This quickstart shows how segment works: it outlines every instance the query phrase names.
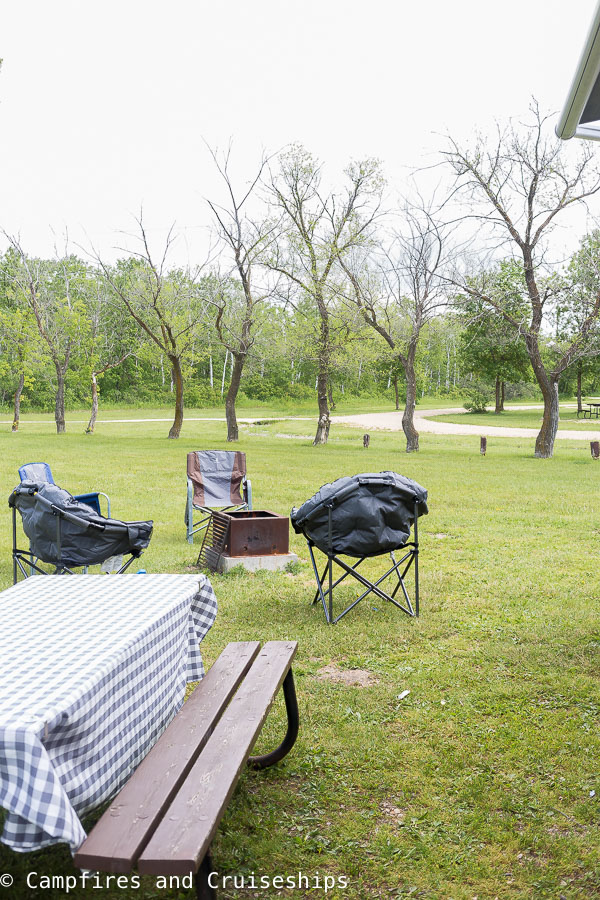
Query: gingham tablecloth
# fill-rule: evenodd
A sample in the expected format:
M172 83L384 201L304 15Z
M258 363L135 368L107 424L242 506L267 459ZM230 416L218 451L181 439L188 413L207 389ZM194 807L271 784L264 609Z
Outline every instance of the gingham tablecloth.
M22 852L65 841L76 851L86 836L78 817L111 797L121 787L182 705L187 682L202 679L204 670L198 645L214 621L218 605L210 581L203 575L75 575L30 577L0 594L0 804L7 812L1 841Z

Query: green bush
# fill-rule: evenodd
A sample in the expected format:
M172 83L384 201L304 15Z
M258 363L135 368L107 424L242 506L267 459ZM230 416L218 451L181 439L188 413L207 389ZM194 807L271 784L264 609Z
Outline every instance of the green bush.
M474 413L483 413L488 412L486 408L490 401L489 394L480 388L473 388L468 392L463 404L464 408L469 412Z

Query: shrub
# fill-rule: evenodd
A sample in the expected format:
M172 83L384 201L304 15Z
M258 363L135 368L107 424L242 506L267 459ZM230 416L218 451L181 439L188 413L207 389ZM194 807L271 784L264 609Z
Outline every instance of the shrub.
M479 388L473 388L467 393L467 397L464 401L463 405L466 410L471 413L483 413L488 412L486 408L490 401L490 397L486 392Z

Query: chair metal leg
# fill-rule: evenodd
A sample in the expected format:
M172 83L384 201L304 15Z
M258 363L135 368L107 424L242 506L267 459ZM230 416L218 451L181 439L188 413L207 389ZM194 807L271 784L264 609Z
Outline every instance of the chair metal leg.
M16 509L14 506L12 509L12 522L13 544L13 584L17 584L17 559L16 554L17 550L16 531Z
M419 561L419 551L418 528L418 501L415 500L414 515L414 524L413 528L414 536L414 556L415 578L415 616L419 618L419 569L418 565Z
M331 621L322 586L323 581L327 572L327 566L322 577L319 576L312 547L309 541L308 545L310 558L317 583L317 591L323 607L328 625Z
M415 542L411 542L398 549L406 550L401 559L397 560L392 551L390 555L392 564L376 581L371 581L358 571L358 567L366 558L361 558L351 566L334 554L326 554L327 560L323 573L319 574L312 544L307 540L313 570L317 584L317 591L313 600L313 605L320 599L324 610L327 624L336 624L365 597L373 593L381 599L390 602L411 617L418 617L419 613L418 551L417 536L415 532ZM333 610L333 589L350 574L366 589L340 613L334 617ZM410 598L404 580L412 565L415 565L415 591L414 602ZM378 586L395 572L398 582L390 593ZM332 567L335 562L342 570L343 574L334 580ZM395 598L399 588L402 592L405 605ZM328 588L324 588L325 579L328 575Z

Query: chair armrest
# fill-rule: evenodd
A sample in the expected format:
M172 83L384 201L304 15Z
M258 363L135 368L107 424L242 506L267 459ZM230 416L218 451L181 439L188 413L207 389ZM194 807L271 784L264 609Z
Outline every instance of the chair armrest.
M185 513L186 537L189 544L193 543L193 484L188 475L187 480L187 492Z
M244 489L245 499L249 510L253 509L252 508L252 487L250 479L246 479Z
M101 491L97 492L99 496L103 496L106 500L107 504L107 512L106 516L107 518L111 518L111 508L110 499L108 495L104 492Z
M102 496L107 500L107 510L106 517L111 518L111 507L109 495L101 491L91 491L78 495L74 495L74 499L91 506L99 515L103 515L101 511L99 497Z

